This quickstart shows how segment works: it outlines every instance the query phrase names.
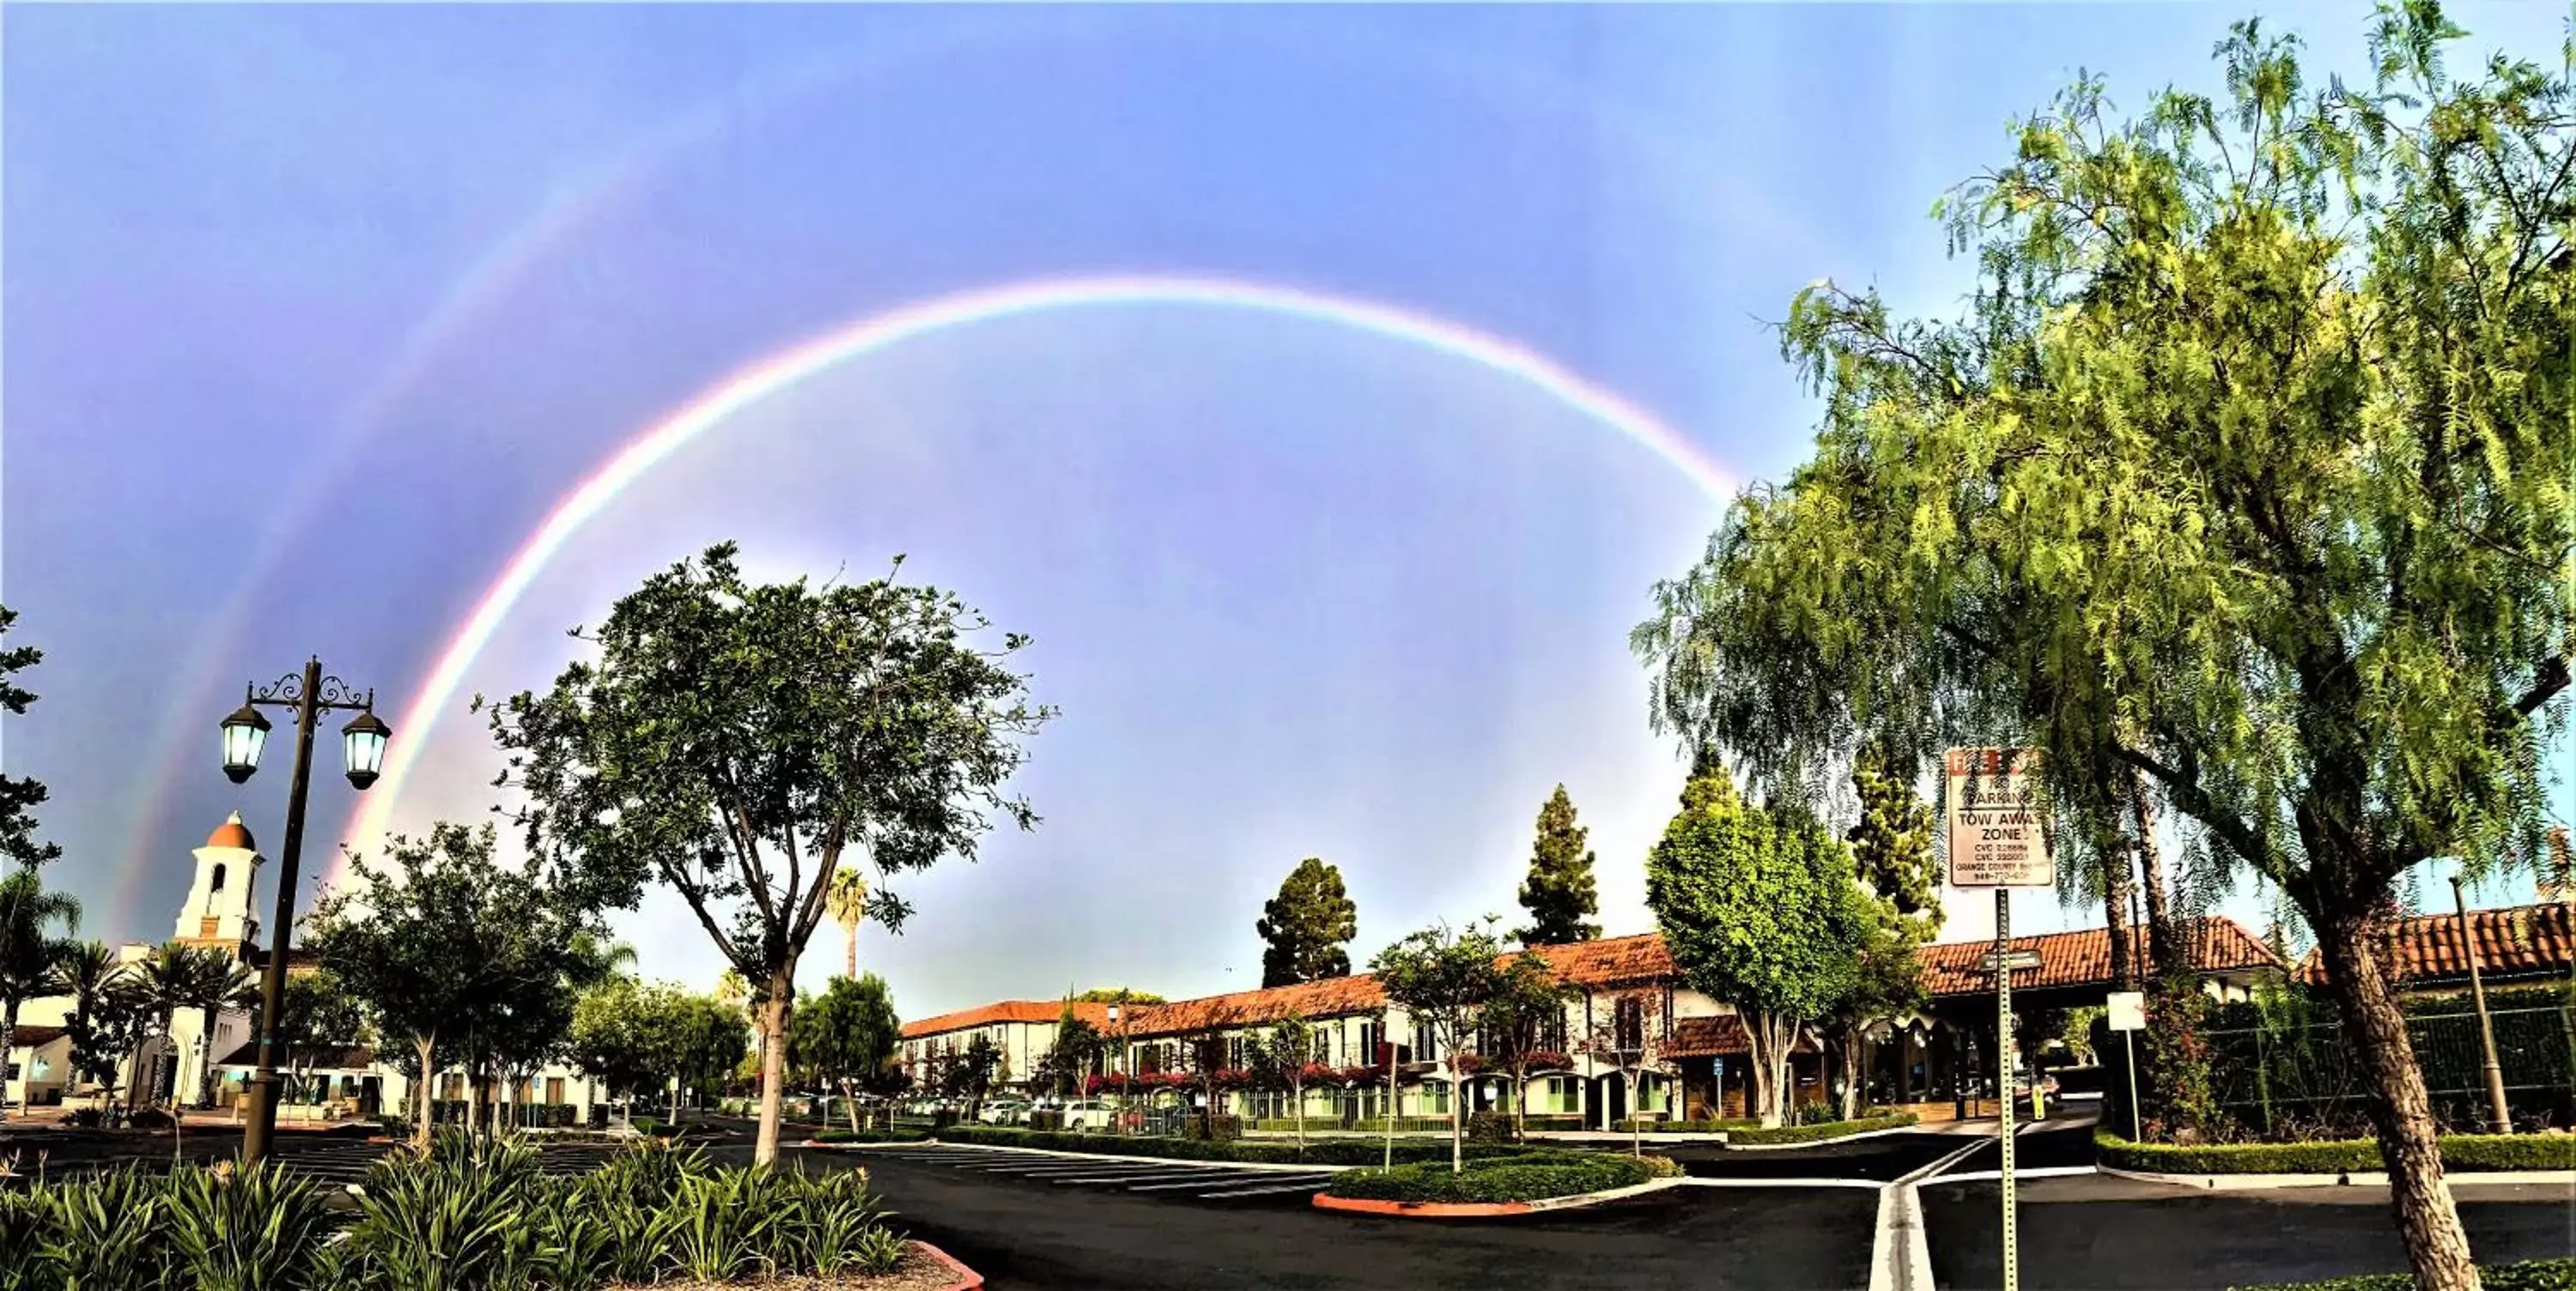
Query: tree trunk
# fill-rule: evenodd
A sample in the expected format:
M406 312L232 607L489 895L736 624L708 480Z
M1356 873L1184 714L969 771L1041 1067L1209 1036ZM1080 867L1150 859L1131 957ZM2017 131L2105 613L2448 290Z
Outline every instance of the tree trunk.
M1865 1021L1855 1021L1844 1026L1836 1051L1842 1086L1838 1104L1842 1118L1847 1121L1857 1118L1860 1100L1861 1069L1865 1055Z
M1294 1105L1296 1141L1301 1153L1306 1145L1304 1104L1302 1082L1292 1080L1290 1090Z
M217 1004L209 1003L201 1007L201 1033L199 1045L200 1067L198 1086L193 1098L194 1104L201 1107L211 1104L213 1080L212 1058L217 1020Z
M21 1001L13 995L0 1006L0 1119L5 1119L7 1114L5 1079L7 1067L13 1053Z
M1463 1110L1465 1099L1465 1090L1459 1078L1464 1074L1457 1072L1453 1061L1453 1079L1449 1092L1453 1133L1453 1173L1463 1172Z
M2129 906L2135 884L2132 845L2108 811L2097 832L2101 842L2100 864L2107 926L2110 934L2110 966L2113 979L2125 991L2139 991L2141 981L2130 924Z
M414 1041L419 1057L418 1119L415 1123L413 1137L415 1146L425 1152L431 1143L435 1092L433 1063L435 1047L435 1032L415 1036Z
M2395 995L2370 942L2374 923L2367 913L2313 909L2309 910L2350 1047L2375 1095L2368 1106L2390 1182L2392 1207L2419 1287L2429 1291L2475 1291L2481 1285L2466 1235L2445 1180L2428 1094Z
M792 962L774 971L760 1013L762 1039L760 1105L754 1164L773 1164L778 1156L783 1105L784 1066L786 1051L784 1036L790 999L793 993Z
M2154 976L2167 980L2191 972L2172 919L2161 869L2160 852L2155 833L2157 813L2144 773L2133 772L2130 784L2130 803L2135 827L2138 867L2145 900L2149 948Z
M855 983L857 979L857 940L859 925L856 921L845 926L845 978Z

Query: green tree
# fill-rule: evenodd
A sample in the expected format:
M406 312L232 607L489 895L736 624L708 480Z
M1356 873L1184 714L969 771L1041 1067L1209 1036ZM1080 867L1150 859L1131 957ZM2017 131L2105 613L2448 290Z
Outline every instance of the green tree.
M1499 965L1502 947L1488 922L1454 933L1443 924L1412 933L1378 953L1370 965L1389 1003L1403 1010L1412 1024L1429 1029L1438 1057L1448 1063L1453 1079L1451 1106L1454 1171L1463 1170L1463 1113L1466 1091L1458 1057L1467 1038L1473 1034L1482 1010L1501 988L1504 973Z
M250 968L229 950L212 947L193 948L197 964L189 980L192 989L189 1002L199 1011L199 1082L192 1101L199 1106L211 1105L216 1078L214 1045L219 1013L253 989L256 979Z
M1315 1065L1317 1031L1302 1015L1293 1013L1271 1022L1253 1051L1254 1067L1265 1079L1288 1092L1298 1147L1305 1146L1305 1089L1310 1077L1309 1069Z
M1526 946L1576 943L1598 938L1601 926L1589 920L1598 910L1593 854L1587 847L1588 829L1576 823L1576 811L1564 786L1560 782L1539 813L1529 870L1518 894L1519 903L1529 913L1530 925L1512 934Z
M660 1094L681 1068L680 1047L685 993L674 987L645 983L623 974L586 988L577 998L567 1040L568 1057L584 1073L604 1086L612 1096L625 1099Z
M13 1047L22 1002L49 993L46 984L81 916L79 902L67 893L46 891L36 866L22 863L22 867L0 877L0 1067ZM5 688L6 668L0 668L0 688ZM7 656L0 653L0 664L5 664Z
M845 978L854 980L858 978L857 941L859 929L868 916L869 885L864 871L854 865L837 868L828 883L827 905L831 916L843 929L845 941Z
M0 859L12 862L21 870L36 870L60 857L59 844L37 842L34 809L47 800L46 786L32 779L0 775ZM0 713L22 717L38 697L12 681L14 675L43 661L42 651L31 646L0 646ZM17 613L0 604L0 638L4 638L16 623Z
M1478 1031L1482 1056L1510 1076L1514 1138L1522 1138L1525 1125L1525 1097L1529 1076L1539 1055L1566 1053L1566 1009L1574 989L1560 981L1541 952L1526 950L1510 959L1498 978L1493 994L1480 1009Z
M834 978L823 995L800 1006L792 1016L788 1041L793 1056L808 1070L841 1089L849 1104L852 1130L860 1128L854 1094L890 1063L901 1037L901 1023L886 983L872 972L858 979Z
M1916 949L1937 935L1942 915L1938 896L1942 869L1932 848L1934 812L1904 779L1889 773L1882 758L1867 750L1854 764L1853 782L1861 813L1857 822L1846 834L1857 878L1867 893L1860 912L1866 931L1855 960L1851 987L1831 1012L1829 1030L1839 1069L1840 1114L1847 1119L1858 1116L1867 1079L1862 1065L1872 1031L1882 1023L1920 1007L1925 999Z
M1072 997L1077 1002L1106 1004L1111 1003L1143 1005L1159 1005L1167 1002L1164 996L1123 988L1092 988Z
M1855 989L1855 964L1868 935L1867 914L1847 849L1810 815L1792 805L1770 810L1743 802L1725 771L1691 780L1684 804L1647 860L1647 898L1682 977L1693 989L1734 1005L1748 1033L1759 1116L1767 1127L1783 1123L1789 1051L1805 1026L1829 1017Z
M687 996L679 1015L677 1051L679 1086L674 1092L674 1111L682 1094L691 1094L700 1106L710 1091L720 1090L727 1074L740 1066L751 1051L751 1035L739 1009L712 997L694 994Z
M2106 120L2101 85L2087 80L2018 128L2016 157L1966 185L1949 208L1953 244L1976 255L1982 281L1962 322L1896 322L1878 298L1821 285L1792 307L1785 348L1825 394L1816 456L1782 487L1751 492L1731 513L1697 573L1670 586L1639 644L1662 663L1663 717L1786 772L1867 733L1920 756L1954 733L2043 745L2051 795L2078 808L2122 801L2143 784L2223 856L2288 892L2313 931L2370 1105L2415 1279L2441 1291L2476 1286L2472 1255L2444 1181L2425 1086L2372 937L2401 874L2427 859L2455 855L2480 868L2539 853L2544 735L2568 685L2576 601L2576 439L2570 426L2575 124L2567 76L2500 56L2455 79L2442 56L2462 33L2430 2L2383 7L2371 32L2375 85L2309 87L2292 45L2245 22L2219 47L2227 100L2169 91L2128 124Z
M1283 881L1276 897L1266 903L1255 930L1265 943L1262 987L1267 988L1349 975L1351 967L1346 945L1356 934L1356 905L1347 895L1339 869L1311 856L1300 862Z
M655 884L678 892L724 957L762 992L758 1024L763 1056L758 1162L778 1155L787 1016L796 966L831 903L833 876L846 864L871 863L880 879L866 900L877 921L898 929L907 908L884 889L883 877L923 869L952 853L971 859L989 823L982 808L997 809L1025 830L1037 822L1027 803L1001 791L1025 757L1015 737L1033 733L1050 714L1026 701L1024 679L1004 665L1027 641L1012 633L991 653L972 639L988 625L949 593L880 579L857 585L749 584L728 542L654 576L615 604L597 637L598 661L570 664L546 694L519 693L492 712L492 732L510 759L504 779L525 794L519 815L532 854L576 877L605 905L631 907Z
M426 1144L432 1119L432 1086L442 1050L468 1073L470 1124L481 1125L484 1088L495 1065L520 1071L557 1050L570 1028L578 983L596 969L601 952L583 890L548 883L537 873L495 863L495 830L436 821L427 839L394 836L381 860L352 859L353 888L327 895L314 912L307 943L343 988L372 1012L382 1032L411 1040L419 1066L415 1139Z
M1037 1061L1038 1070L1035 1074L1061 1095L1078 1094L1082 1080L1103 1065L1111 1044L1090 1022L1076 1015L1069 997L1060 1013L1055 1036L1048 1049Z
M325 969L290 972L283 995L278 1032L293 1089L311 1090L317 1058L364 1044L369 1036L364 1007L336 975Z

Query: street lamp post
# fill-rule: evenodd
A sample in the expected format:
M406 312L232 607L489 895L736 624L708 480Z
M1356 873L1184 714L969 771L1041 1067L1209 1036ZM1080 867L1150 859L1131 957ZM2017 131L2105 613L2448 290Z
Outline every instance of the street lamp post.
M296 746L276 893L275 923L263 976L255 1071L249 1081L250 1110L242 1149L245 1162L257 1162L269 1155L276 1120L280 1029L314 732L319 717L325 711L355 711L360 714L343 729L347 778L361 792L377 779L390 729L374 715L372 689L362 694L335 677L323 677L318 658L309 658L300 675L290 674L267 687L247 687L245 704L221 723L224 771L235 784L246 782L256 770L270 724L260 707L292 709L296 726Z

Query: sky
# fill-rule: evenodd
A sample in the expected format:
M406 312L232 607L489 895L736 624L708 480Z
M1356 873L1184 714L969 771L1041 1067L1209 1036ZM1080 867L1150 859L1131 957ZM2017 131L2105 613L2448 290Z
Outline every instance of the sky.
M1646 931L1641 860L1674 808L1683 767L1646 723L1646 674L1623 644L1655 581L1687 570L1737 482L1781 476L1805 454L1815 419L1769 328L1810 280L1876 284L1901 312L1951 313L1967 280L1926 211L1943 189L2007 154L2006 127L2087 67L2125 108L2170 81L2215 89L2209 47L2244 10L2222 6L1161 7L57 6L0 9L0 594L48 660L23 678L43 699L0 731L0 762L53 788L41 820L95 937L167 937L205 833L236 809L275 856L285 760L239 787L219 773L215 725L240 695L318 656L398 722L379 817L398 831L489 818L498 759L465 697L543 687L574 654L565 635L652 571L729 538L764 577L872 575L892 560L1026 634L1034 698L1062 708L1015 782L1044 820L897 886L918 915L859 944L908 1015L1118 983L1178 996L1257 985L1259 906L1302 856L1338 864L1360 909L1354 960L1429 922L1511 914L1539 804L1563 782L1590 830L1609 931ZM793 347L919 303L1108 276L1226 286L980 315L968 307L728 410L560 531L468 658L450 645L563 501L644 431ZM620 916L650 975L711 985L718 957L675 900ZM2541 5L2458 8L2474 49L2554 60L2562 13ZM2365 68L2353 5L2263 8L2307 39L2313 67ZM306 875L356 826L360 797L326 771L315 782ZM2037 895L2016 905L2016 930L2089 923ZM1952 937L1991 932L1983 900L1952 899ZM827 926L801 976L817 986L843 956ZM455 693L412 722L443 660ZM1353 326L1393 310L1418 326Z

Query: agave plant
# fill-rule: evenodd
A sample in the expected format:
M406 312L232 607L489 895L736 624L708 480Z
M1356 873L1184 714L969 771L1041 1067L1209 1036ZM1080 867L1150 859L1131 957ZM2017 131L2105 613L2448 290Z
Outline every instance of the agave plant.
M167 1236L177 1256L179 1279L195 1291L323 1291L321 1246L331 1227L331 1216L316 1185L267 1161L226 1171L185 1169L169 1176Z
M42 1242L31 1246L60 1291L158 1291L171 1286L174 1274L170 1244L162 1239L172 1186L166 1177L145 1174L129 1166L49 1189L52 1227Z
M36 1252L51 1235L54 1225L53 1211L41 1194L0 1188L0 1252ZM52 1270L36 1260L13 1256L0 1260L0 1291L51 1291L57 1280Z
M875 1274L889 1274L901 1264L909 1249L909 1243L898 1233L880 1224L867 1227L854 1243L851 1253L851 1264L860 1271Z
M783 1190L780 1173L765 1167L751 1167L684 1179L669 1207L671 1222L668 1236L671 1258L681 1272L701 1281L720 1282L773 1266L770 1243L777 1228L777 1211Z
M535 1243L530 1265L535 1279L550 1291L593 1291L613 1276L624 1276L618 1269L620 1227L617 1213L591 1205L588 1190L576 1184L550 1182L541 1192L523 1226ZM658 1258L658 1245L638 1276L648 1276ZM649 1233L652 1212L643 1215Z
M378 1283L406 1291L475 1291L526 1284L537 1253L535 1235L526 1222L541 1181L538 1154L532 1146L510 1137L474 1139L452 1130L436 1137L425 1155L384 1157L371 1167L358 1218L350 1230L351 1256Z

